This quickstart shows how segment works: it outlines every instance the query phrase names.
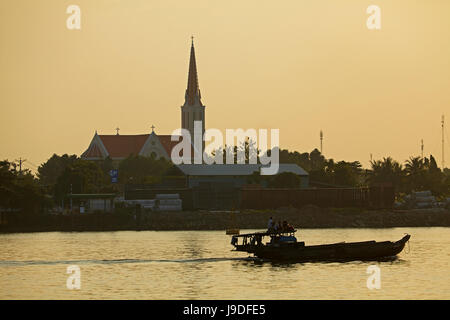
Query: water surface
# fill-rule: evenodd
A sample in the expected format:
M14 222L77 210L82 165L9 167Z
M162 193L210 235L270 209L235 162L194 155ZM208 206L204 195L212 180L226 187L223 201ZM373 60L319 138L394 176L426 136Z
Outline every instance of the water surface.
M391 229L317 229L301 230L297 236L307 244L314 244L371 240L399 240L405 232L413 235L409 243L396 261L384 262L311 263L291 264L262 263L245 253L231 251L230 238L224 231L162 231L76 232L64 233L58 232L0 235L0 299L450 299L450 228L395 228ZM81 271L81 290L67 290L67 268L71 265L78 265ZM381 271L381 289L367 289L367 266L377 264Z

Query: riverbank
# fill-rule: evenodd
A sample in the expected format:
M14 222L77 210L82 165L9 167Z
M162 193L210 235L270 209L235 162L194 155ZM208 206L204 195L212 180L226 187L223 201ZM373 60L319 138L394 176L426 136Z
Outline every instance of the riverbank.
M300 209L288 208L266 211L247 210L236 213L224 211L194 211L172 212L146 212L136 215L132 212L103 213L66 215L46 215L31 219L16 219L0 226L0 233L35 232L62 231L66 232L75 231L108 231L131 230L153 230L157 231L180 230L224 230L228 228L253 229L266 229L268 218L272 217L274 221L286 221L298 228L382 228L405 227L450 227L450 210L440 209L390 210L365 210L357 208L349 208L337 209L306 206Z

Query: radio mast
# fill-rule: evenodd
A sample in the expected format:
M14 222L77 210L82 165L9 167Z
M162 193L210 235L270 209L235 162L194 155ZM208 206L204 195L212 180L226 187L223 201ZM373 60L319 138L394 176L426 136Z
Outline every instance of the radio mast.
M441 126L442 124L442 169L443 171L445 167L445 163L444 146L444 115L442 115Z
M320 151L322 155L323 153L323 132L324 131L320 130Z
M423 155L424 147L423 138L421 141L421 157L423 160Z

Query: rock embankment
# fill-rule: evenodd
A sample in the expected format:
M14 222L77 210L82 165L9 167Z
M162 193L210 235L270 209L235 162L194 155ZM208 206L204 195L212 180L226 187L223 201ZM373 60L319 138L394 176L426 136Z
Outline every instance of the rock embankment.
M275 221L287 221L296 228L380 228L403 227L450 227L450 210L442 209L388 210L367 210L356 208L341 209L323 208L312 206L306 206L300 209L286 208L263 211L249 210L233 213L225 211L191 211L169 212L143 212L137 216L133 212L100 213L63 216L47 215L26 223L18 221L0 225L0 232L6 233L15 232L77 231L107 231L130 230L155 230L159 231L176 230L224 230L229 228L250 229L265 229L270 216Z

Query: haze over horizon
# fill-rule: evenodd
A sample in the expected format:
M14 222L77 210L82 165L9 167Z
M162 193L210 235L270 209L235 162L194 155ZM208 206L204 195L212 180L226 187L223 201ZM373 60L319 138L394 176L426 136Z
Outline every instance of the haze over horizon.
M292 151L307 152L320 147L319 132L324 131L324 156L335 160L359 161L367 168L371 153L374 159L390 156L402 163L411 156L420 156L420 140L424 139L424 155L432 154L441 167L441 115L445 114L448 128L450 121L450 1L419 1L353 0L342 3L330 0L311 1L285 0L281 2L258 0L215 2L204 0L177 1L173 0L97 0L42 0L4 0L0 4L0 66L3 71L0 77L0 103L2 110L0 133L0 160L24 158L37 166L54 154L81 154L88 146L96 129L101 134L115 134L118 126L121 134L150 133L153 124L157 134L169 134L180 126L180 110L186 89L191 35L194 35L200 89L206 109L206 128L231 129L280 129L280 147ZM371 3L381 7L381 30L368 30L366 9ZM66 7L76 3L81 9L81 30L68 30ZM449 134L447 128L445 148L450 155Z

